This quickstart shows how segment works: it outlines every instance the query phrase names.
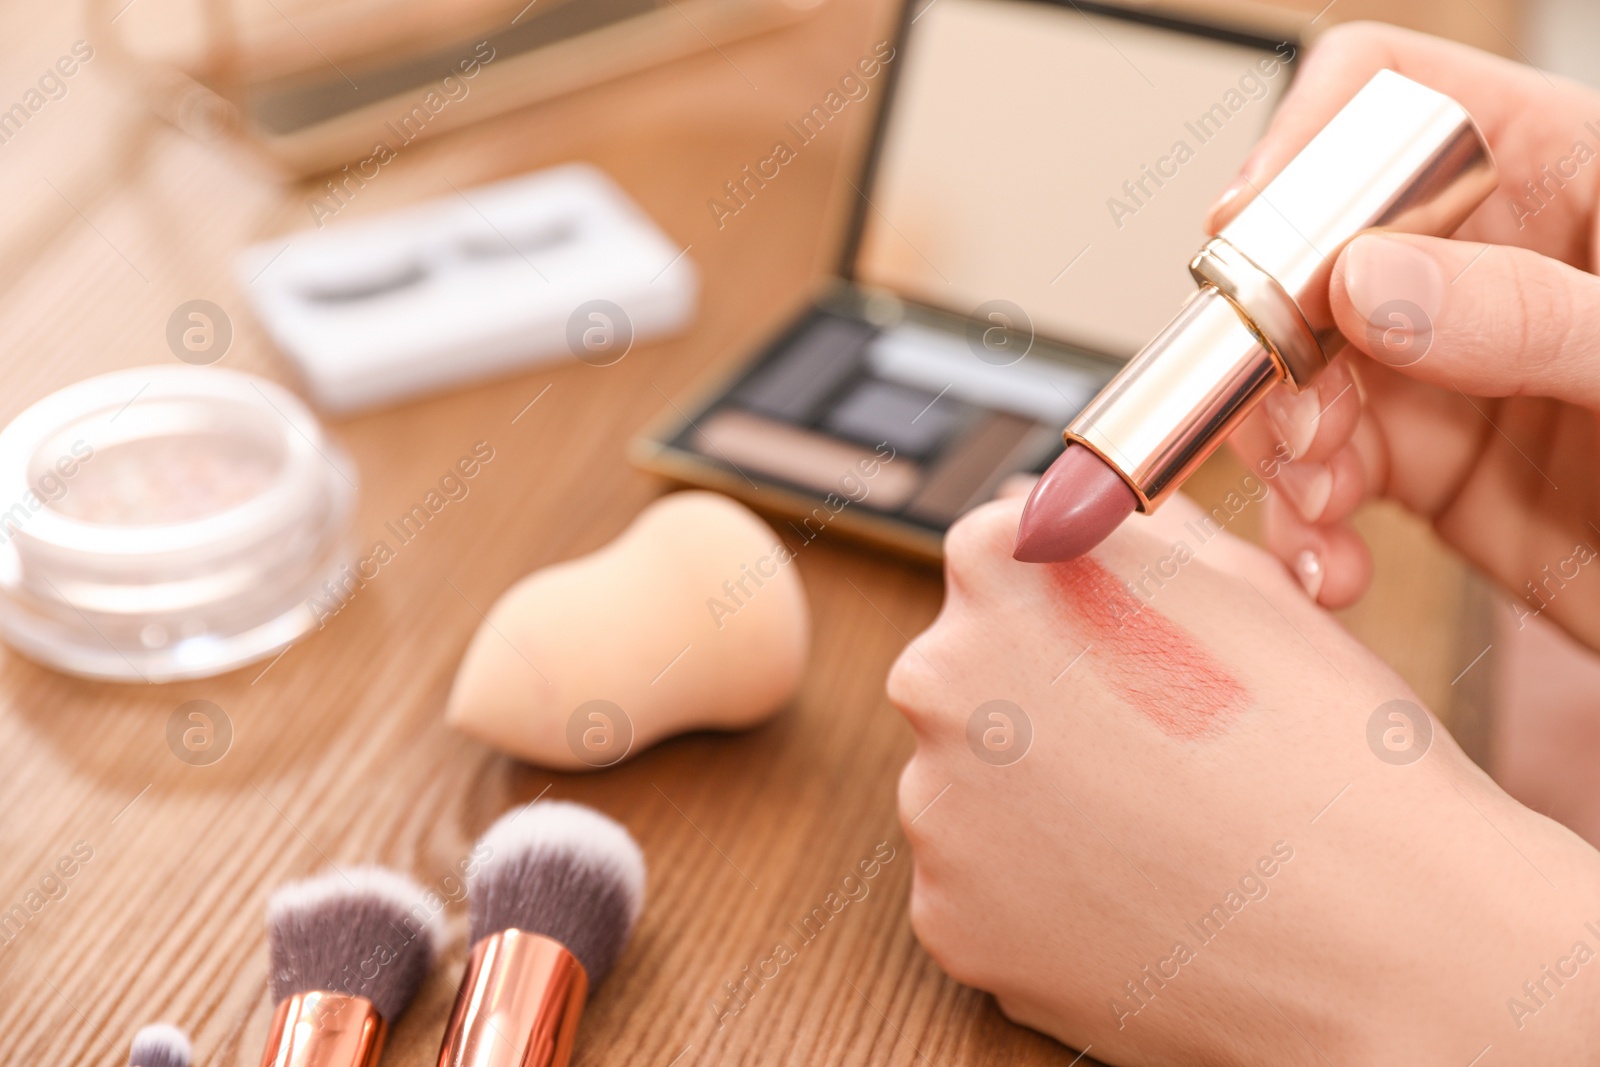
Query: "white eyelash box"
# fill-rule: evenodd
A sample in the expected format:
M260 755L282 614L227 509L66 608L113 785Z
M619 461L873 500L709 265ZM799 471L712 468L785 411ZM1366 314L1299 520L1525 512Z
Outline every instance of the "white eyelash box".
M573 163L448 195L375 218L298 233L249 247L239 256L236 273L252 307L277 345L299 367L319 407L333 413L352 413L518 371L541 362L576 357L597 366L617 362L638 342L673 334L687 327L696 309L699 282L693 263L609 177L588 163Z

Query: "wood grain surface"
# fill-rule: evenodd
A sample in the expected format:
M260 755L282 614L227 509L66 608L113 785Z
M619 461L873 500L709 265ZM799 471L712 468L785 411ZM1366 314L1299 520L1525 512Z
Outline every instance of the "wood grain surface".
M798 558L815 619L815 649L798 700L769 724L744 734L683 736L602 774L552 774L502 757L445 729L440 712L457 662L484 610L529 570L598 548L664 487L625 462L628 438L711 369L725 366L802 300L831 262L868 109L854 107L719 231L704 204L882 37L894 19L888 0L828 0L810 19L404 150L340 215L358 217L573 158L608 170L697 262L706 281L700 318L684 338L638 349L613 367L564 365L332 425L362 472L357 538L370 542L480 439L495 451L466 498L452 504L315 635L274 661L205 681L142 687L84 683L0 653L0 911L25 900L76 850L74 875L0 949L0 1055L8 1064L119 1064L138 1025L165 1018L192 1031L200 1067L256 1064L269 1018L262 905L276 884L334 865L384 862L444 891L474 839L505 807L542 795L590 802L628 824L651 861L650 903L633 946L590 1005L576 1051L578 1064L1068 1064L1074 1053L1002 1019L988 998L949 981L917 945L905 916L911 861L896 824L895 781L913 738L881 693L887 666L940 605L938 574L824 537ZM230 267L238 247L308 226L315 183L285 187L236 146L201 143L151 120L100 52L0 150L0 372L0 420L78 378L119 367L170 362L164 325L178 303L203 296L228 310L236 337L223 365L296 384L248 312ZM1418 528L1381 514L1369 528L1380 548L1380 587L1348 619L1438 707L1449 708L1463 655L1468 579ZM85 34L76 5L9 5L0 15L2 109ZM735 1014L711 1006L882 842L895 851L862 900L852 903ZM454 945L392 1037L385 1062L395 1067L432 1063L463 955L464 908L454 905ZM176 758L165 733L175 708L194 698L215 702L232 724L226 756L203 767ZM1509 3L1441 3L1442 27L1499 48L1482 12L1513 27ZM183 6L146 0L124 16L135 39Z

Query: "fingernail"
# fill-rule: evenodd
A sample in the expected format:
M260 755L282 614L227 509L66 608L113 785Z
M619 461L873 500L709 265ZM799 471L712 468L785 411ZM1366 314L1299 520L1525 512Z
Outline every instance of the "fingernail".
M1284 443L1288 445L1292 459L1305 455L1315 436L1322 409L1318 390L1313 386L1294 394L1286 387L1273 389L1265 398L1264 404L1269 420Z
M1288 463L1279 468L1279 485L1306 523L1314 523L1319 521L1326 509L1332 493L1333 479L1331 468L1325 463Z
M1246 177L1242 173L1224 190L1212 204L1206 214L1206 229L1213 233L1219 228L1216 224L1218 218L1233 202L1237 200L1248 184Z
M1312 600L1316 599L1323 582L1324 572L1320 557L1312 548L1303 549L1296 557L1293 566L1294 573L1307 594Z
M1372 356L1401 367L1420 360L1431 345L1435 322L1442 306L1446 284L1441 268L1435 258L1410 242L1369 234L1353 241L1342 258L1346 291L1355 309L1367 322L1367 349Z

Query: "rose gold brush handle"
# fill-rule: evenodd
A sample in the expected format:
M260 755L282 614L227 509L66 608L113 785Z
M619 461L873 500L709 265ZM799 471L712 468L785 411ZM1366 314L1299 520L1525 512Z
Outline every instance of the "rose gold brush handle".
M277 1006L260 1067L376 1067L386 1034L386 1026L370 1001L365 998L330 992L316 991L289 996Z
M588 976L579 961L559 941L511 928L483 938L474 944L439 1054L438 1067L567 1067L588 989Z

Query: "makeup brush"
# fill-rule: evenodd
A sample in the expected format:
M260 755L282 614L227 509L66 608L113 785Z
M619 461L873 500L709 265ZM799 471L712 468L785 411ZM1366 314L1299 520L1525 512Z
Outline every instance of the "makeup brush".
M271 992L276 1008L262 1065L269 1067L371 1067L377 1062L387 1030L409 1005L437 956L441 938L438 899L431 906L426 891L404 876L377 866L331 872L281 887L269 898L267 912Z
M625 947L642 908L646 874L642 852L624 827L592 809L574 803L545 801L508 811L480 838L477 850L486 848L490 859L469 879L468 895L472 948L439 1055L438 1067L566 1067L588 990L604 979Z
M145 1025L136 1034L130 1046L129 1067L190 1067L192 1053L190 1042L186 1034L175 1026L165 1023Z

